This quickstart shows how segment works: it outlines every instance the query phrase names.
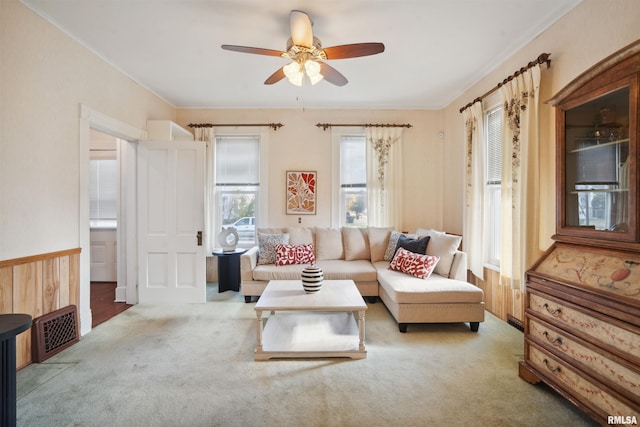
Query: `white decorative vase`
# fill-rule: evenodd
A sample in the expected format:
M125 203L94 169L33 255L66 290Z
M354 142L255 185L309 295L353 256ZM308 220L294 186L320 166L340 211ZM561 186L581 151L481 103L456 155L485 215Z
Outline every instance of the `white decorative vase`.
M218 236L218 241L222 248L224 252L233 252L236 248L239 238L236 228L232 227L228 227L230 228L223 229Z
M306 293L314 293L319 291L322 285L323 281L323 273L322 269L314 264L308 265L310 266L305 267L301 274L303 288Z

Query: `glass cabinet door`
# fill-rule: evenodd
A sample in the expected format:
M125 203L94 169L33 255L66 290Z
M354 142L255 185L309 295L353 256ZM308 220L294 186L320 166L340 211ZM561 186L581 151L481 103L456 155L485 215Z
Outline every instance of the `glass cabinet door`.
M610 238L631 236L630 225L630 183L629 179L630 155L629 121L630 115L630 88L626 86L564 111L564 168L563 227L574 228L581 233L593 231L597 234L610 234Z

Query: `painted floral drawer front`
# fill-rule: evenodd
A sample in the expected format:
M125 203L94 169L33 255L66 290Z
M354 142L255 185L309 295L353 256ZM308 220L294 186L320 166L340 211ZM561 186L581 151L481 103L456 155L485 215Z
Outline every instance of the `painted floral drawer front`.
M608 393L587 380L573 370L547 356L535 346L530 345L530 355L532 364L545 375L553 378L557 381L564 385L563 388L568 388L571 392L579 395L583 400L599 410L602 414L611 415L622 415L627 416L631 415L640 416L638 412L618 400Z
M640 256L620 257L576 248L558 245L544 260L536 269L536 272L561 279L587 287L610 292L620 296L636 298L640 301Z
M594 351L579 344L565 335L557 333L538 322L534 319L530 317L529 328L529 332L531 336L541 342L551 346L555 349L555 353L566 359L567 356L588 366L599 374L606 378L610 379L636 396L640 395L640 373L631 370L613 361Z
M540 314L542 318L550 319L549 323L557 325L562 328L569 327L574 329L577 335L581 333L614 347L627 354L628 356L637 360L640 353L640 341L637 334L583 313L582 311L575 310L552 300L543 297L534 293L530 293L529 304L530 309Z

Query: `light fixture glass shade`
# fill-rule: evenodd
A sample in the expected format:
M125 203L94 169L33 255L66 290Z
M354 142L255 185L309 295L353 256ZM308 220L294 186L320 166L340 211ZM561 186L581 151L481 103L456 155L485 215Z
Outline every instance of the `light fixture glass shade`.
M286 77L290 79L299 73L300 73L300 65L296 62L295 61L288 64L283 67L283 71Z
M313 86L318 82L323 79L323 75L320 73L321 67L318 62L308 59L304 63L295 61L288 64L283 67L283 71L285 75L291 83L297 86L302 86L305 72Z
M324 77L320 73L321 67L319 63L315 61L311 60L307 60L304 65L305 67L306 73L310 80L313 86Z
M302 82L304 75L301 64L295 61L290 63L283 67L283 71L285 75L289 80L293 84L297 86L302 86Z
M320 74L318 74L314 76L309 76L309 78L311 82L312 85L314 85L323 79L323 76Z
M304 73L300 72L293 77L289 79L290 82L295 85L300 87L301 86L303 81Z
M312 60L307 60L304 65L305 67L306 72L309 77L314 76L320 73L320 64Z

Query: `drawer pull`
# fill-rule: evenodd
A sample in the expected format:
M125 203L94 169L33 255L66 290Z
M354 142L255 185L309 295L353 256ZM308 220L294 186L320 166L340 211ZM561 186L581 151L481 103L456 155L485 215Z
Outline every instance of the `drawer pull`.
M560 315L562 311L561 308L557 308L554 310L553 310L550 308L548 303L545 303L543 306L550 314L554 316L558 316Z
M556 345L562 345L563 342L561 337L559 336L558 336L554 339L551 338L549 333L546 331L544 331L543 334L551 344Z
M559 365L554 368L555 367L552 367L548 360L545 358L543 361L546 367L554 374L560 372L561 368Z

